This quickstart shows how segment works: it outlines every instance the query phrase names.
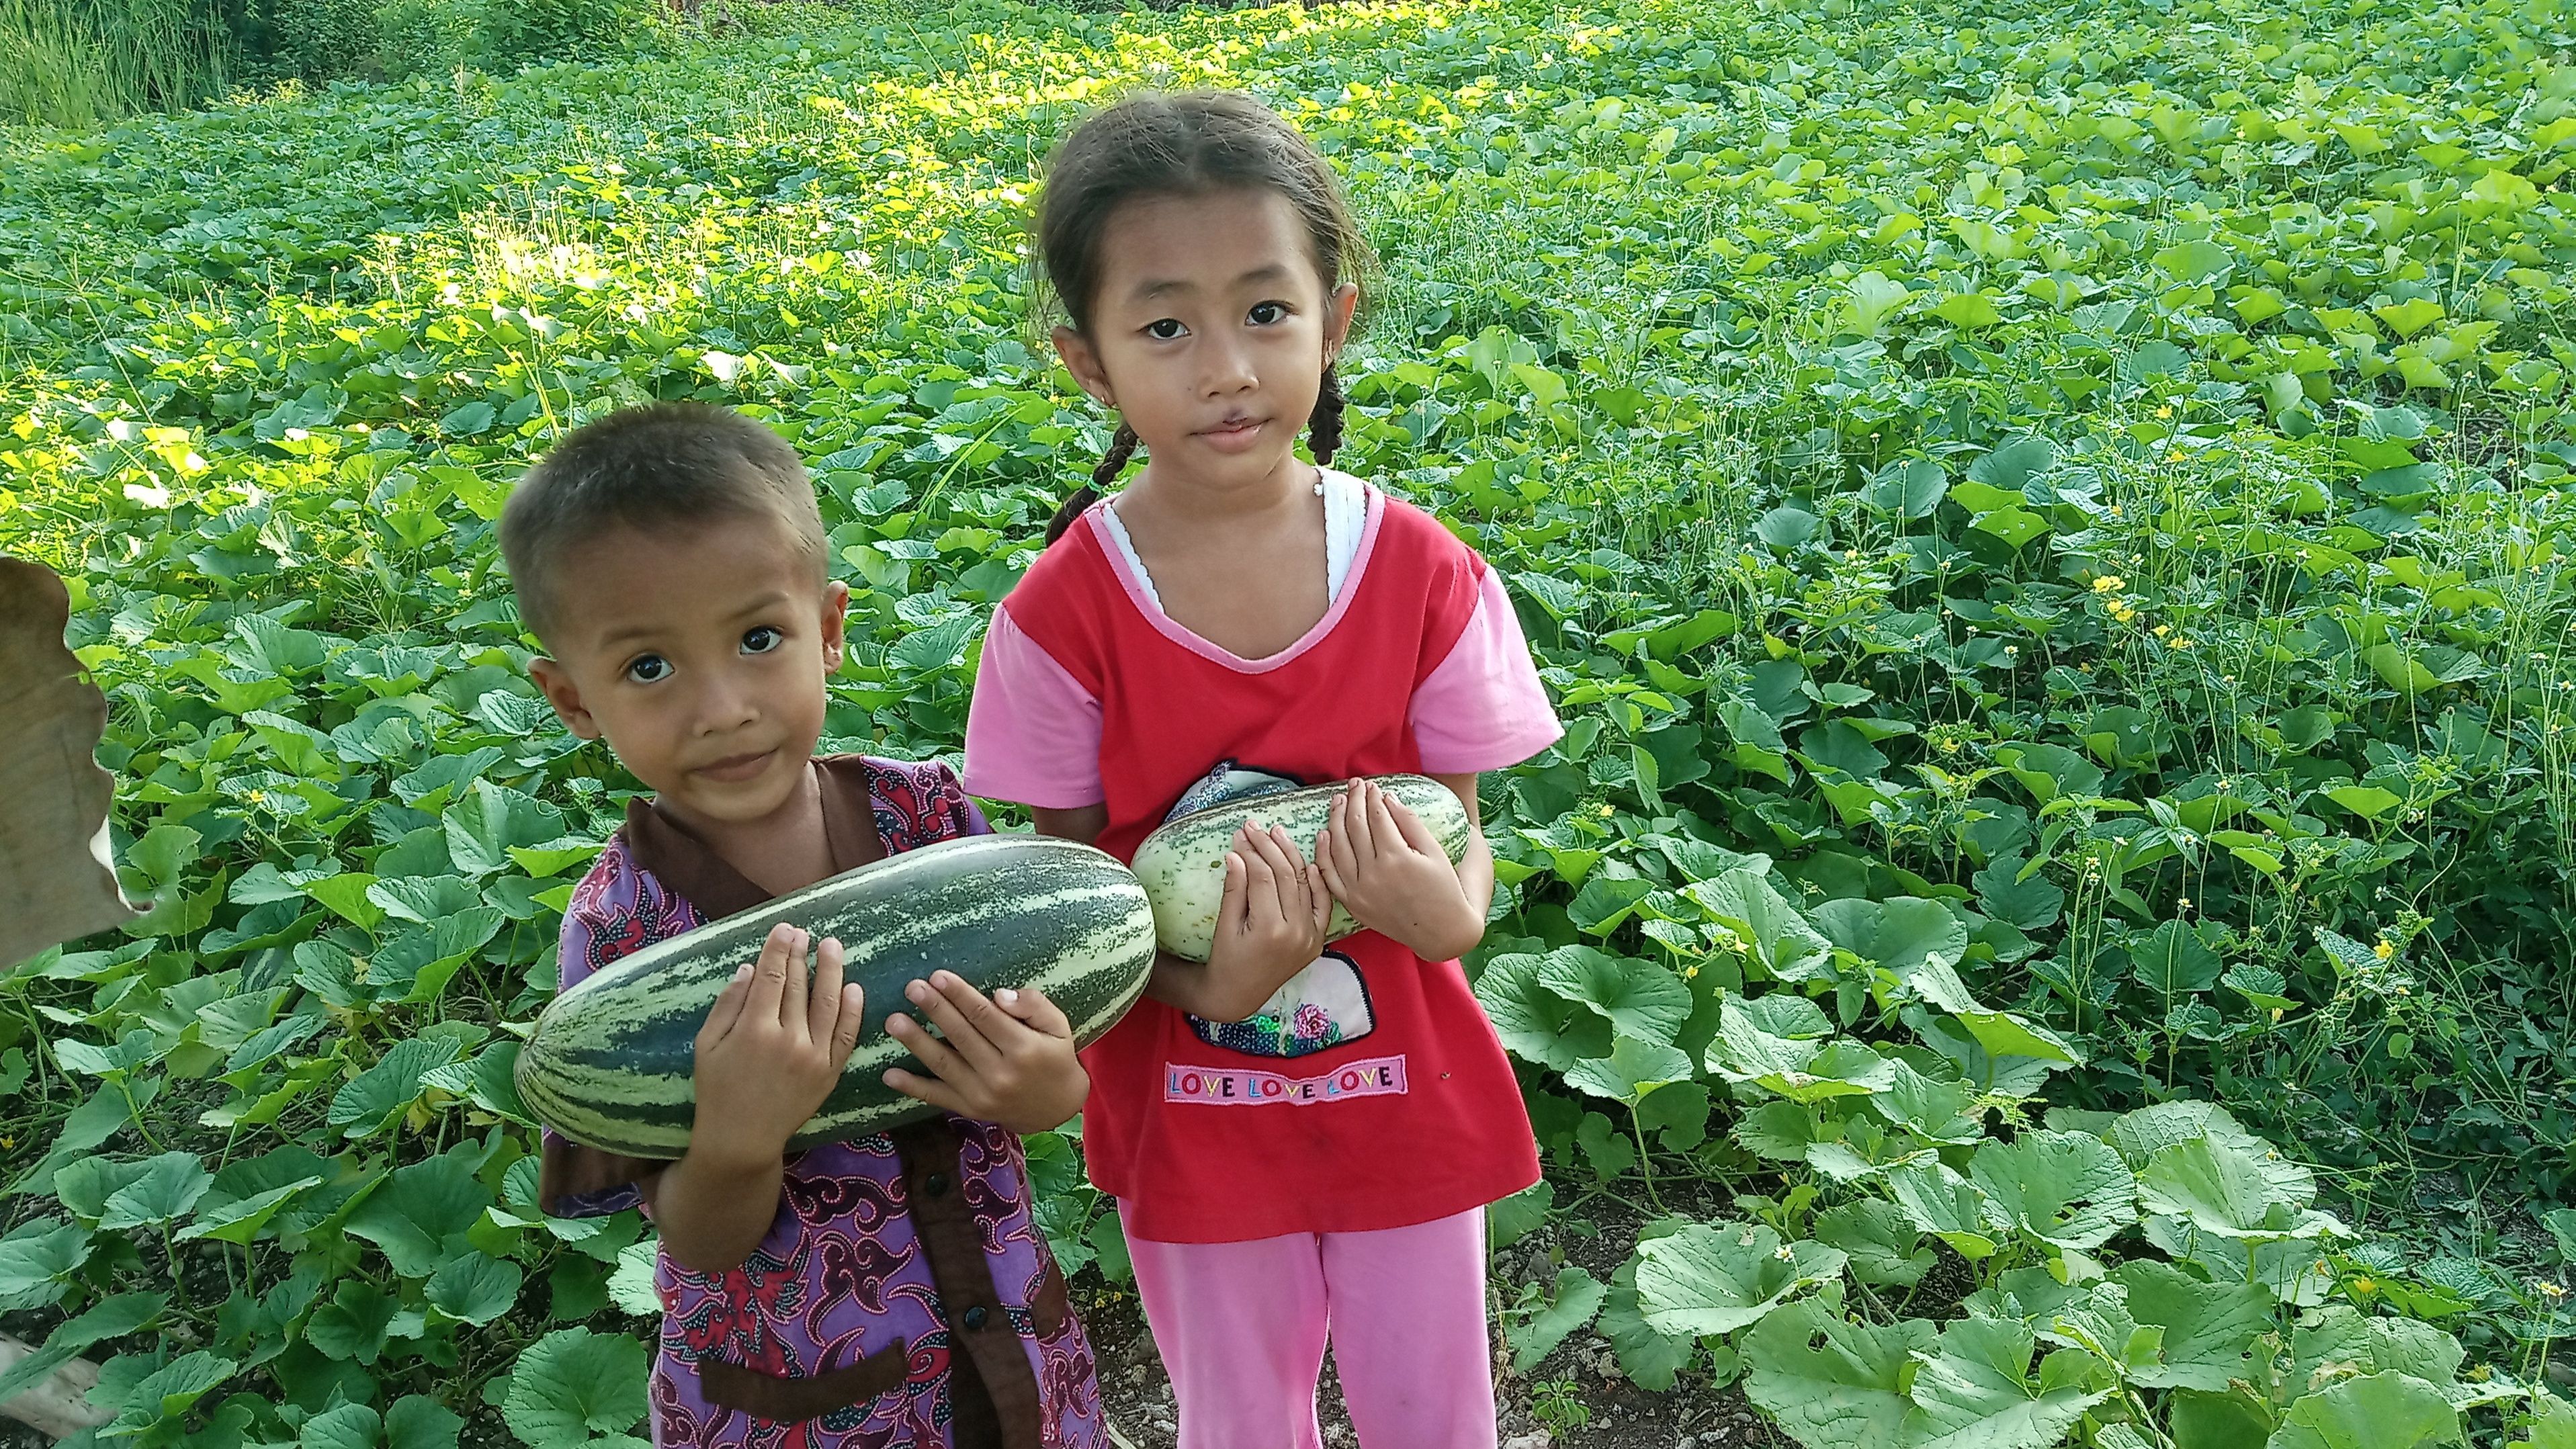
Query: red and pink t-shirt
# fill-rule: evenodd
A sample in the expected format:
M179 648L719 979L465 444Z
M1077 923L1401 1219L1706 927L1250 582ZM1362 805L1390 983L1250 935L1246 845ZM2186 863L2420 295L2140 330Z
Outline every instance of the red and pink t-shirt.
M1499 580L1480 558L1428 515L1368 487L1355 553L1324 617L1293 646L1260 661L1237 657L1169 619L1097 506L1040 557L998 611L984 644L968 731L965 785L973 794L1055 809L1105 803L1109 817L1098 844L1124 860L1170 816L1271 789L1397 772L1456 774L1500 769L1537 754L1561 734ZM1233 1242L1301 1232L1366 1231L1428 1222L1510 1195L1538 1179L1537 1155L1514 1075L1457 962L1429 962L1373 931L1339 940L1246 1023L1212 1023L1147 999L1084 1056L1094 1084L1084 1115L1084 1152L1094 1184L1120 1200L1137 1237L1164 1242Z

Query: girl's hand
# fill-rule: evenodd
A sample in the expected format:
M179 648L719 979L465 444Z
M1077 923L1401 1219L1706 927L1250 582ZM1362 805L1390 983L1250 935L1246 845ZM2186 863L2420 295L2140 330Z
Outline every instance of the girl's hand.
M1332 900L1317 866L1306 859L1283 827L1246 820L1225 857L1225 879L1210 957L1205 967L1211 1005L1222 1005L1222 1011L1197 1013L1215 1020L1241 1020L1253 1014L1287 981L1318 958L1325 944Z
M787 1142L831 1094L854 1049L862 1020L863 988L843 984L844 950L837 940L825 940L816 959L807 933L783 922L772 929L756 962L743 966L715 1003L695 1039L694 1075L696 1106L690 1156L712 1151L735 1165L779 1160ZM809 990L808 959L814 960Z
M1475 948L1486 923L1471 901L1457 871L1432 833L1412 812L1367 779L1353 779L1348 790L1331 801L1328 827L1319 835L1316 850L1320 874L1334 896L1358 924L1393 939L1428 961L1447 961Z
M960 1116L996 1124L1021 1135L1058 1128L1080 1111L1090 1082L1076 1055L1071 1024L1062 1011L1037 990L1002 990L989 999L952 972L942 971L908 986L906 995L940 1030L935 1038L920 1022L900 1013L888 1017L886 1029L936 1075L928 1079L897 1068L885 1072L883 1080L892 1089Z

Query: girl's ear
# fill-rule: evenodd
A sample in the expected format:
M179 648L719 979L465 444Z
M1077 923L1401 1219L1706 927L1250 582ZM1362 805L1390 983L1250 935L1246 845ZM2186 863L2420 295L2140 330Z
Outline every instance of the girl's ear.
M1327 297L1327 321L1325 341L1325 359L1328 365L1335 360L1348 339L1360 296L1358 284L1345 282Z
M1097 401L1108 407L1115 407L1114 392L1103 368L1097 351L1081 333L1069 326L1057 326L1052 333L1052 340L1060 358L1080 386Z
M595 719L582 705L577 685L566 668L551 657L540 656L529 662L530 675L570 733L580 739L593 740L601 738L602 732Z
M846 636L846 612L851 592L845 582L834 580L827 584L821 598L820 629L823 656L827 676L838 671L844 661Z

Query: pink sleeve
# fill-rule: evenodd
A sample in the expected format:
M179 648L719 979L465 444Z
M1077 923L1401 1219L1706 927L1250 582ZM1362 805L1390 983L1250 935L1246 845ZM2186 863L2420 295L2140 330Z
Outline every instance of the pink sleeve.
M1100 704L1052 657L1012 621L1006 607L998 607L983 643L967 728L963 785L971 795L1043 808L1068 809L1099 803L1106 798L1098 764L1101 727Z
M1496 570L1484 568L1474 613L1451 651L1414 692L1408 713L1425 773L1464 774L1504 768L1535 756L1564 733L1545 695L1515 615Z

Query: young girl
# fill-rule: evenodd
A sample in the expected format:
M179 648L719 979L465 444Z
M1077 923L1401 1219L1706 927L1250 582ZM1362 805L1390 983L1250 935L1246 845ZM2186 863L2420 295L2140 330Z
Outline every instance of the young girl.
M1402 771L1435 775L1476 815L1476 773L1525 760L1560 734L1497 578L1435 520L1354 477L1302 463L1292 449L1302 430L1321 461L1334 454L1344 406L1331 367L1353 324L1360 239L1329 168L1284 120L1240 94L1139 95L1092 118L1062 145L1045 181L1037 238L1048 279L1070 320L1054 337L1071 374L1122 422L1093 479L1105 488L1141 446L1148 464L1111 502L1085 487L1058 514L1049 545L997 613L984 645L968 731L966 787L1033 807L1039 828L1128 856L1172 814L1279 789ZM1376 1449L1462 1449L1495 1443L1481 1208L1537 1180L1536 1151L1513 1074L1455 959L1481 938L1494 877L1480 834L1455 869L1419 821L1369 786L1353 785L1314 842L1247 826L1229 850L1219 938L1207 964L1159 959L1146 999L1084 1057L1092 1076L1083 1143L1093 1181L1119 1202L1149 1323L1178 1395L1183 1449L1315 1449L1314 1394L1328 1330L1354 1427ZM1366 929L1325 949L1322 925L1337 898Z
M719 999L695 1040L695 1118L687 1154L674 1163L619 1158L546 1133L539 1196L548 1213L585 1217L640 1205L661 1229L655 1284L664 1312L652 1374L650 1422L655 1445L767 1449L1085 1449L1103 1442L1095 1367L1032 1208L1017 1132L1058 1126L1080 1108L1086 1084L1064 1016L1035 991L982 996L949 971L907 986L905 998L942 1036L898 1010L884 1023L936 1076L887 1072L887 1084L946 1111L881 1136L788 1154L784 1145L841 1079L868 1007L857 985L842 986L842 948L779 926ZM656 797L639 801L573 894L561 928L560 981L567 989L625 954L883 856L988 828L945 767L852 756L810 757L824 722L825 680L841 661L847 588L827 575L824 531L806 473L790 447L756 420L696 404L655 404L591 422L550 451L509 499L500 534L524 621L547 648L530 670L569 729L607 743Z

